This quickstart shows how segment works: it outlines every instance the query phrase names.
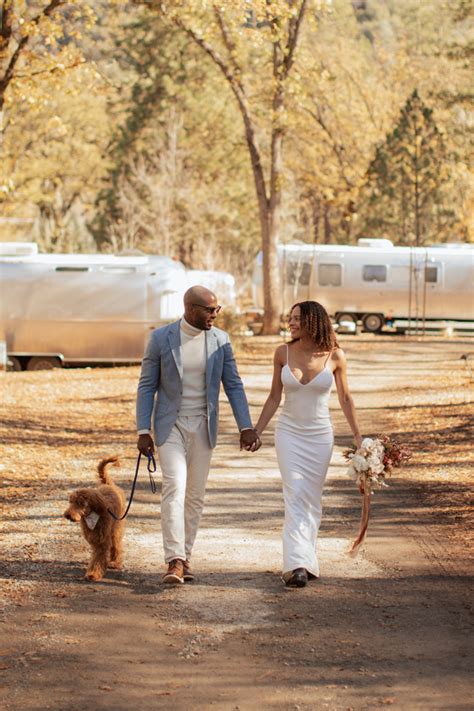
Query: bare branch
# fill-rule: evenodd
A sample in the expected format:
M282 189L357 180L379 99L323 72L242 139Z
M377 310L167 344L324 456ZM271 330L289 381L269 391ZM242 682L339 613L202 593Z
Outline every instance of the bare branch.
M46 69L35 71L27 74L17 73L15 75L16 78L27 78L36 76L44 74L52 74L56 72L75 68L86 62L86 60L82 58L79 58L72 63L72 64L65 66L60 67L56 66Z
M379 126L374 115L372 107L365 93L359 83L352 74L347 67L344 67L344 70L353 85L356 89L364 104L368 115L374 127L378 130L380 130L381 126Z
M318 124L328 136L331 148L336 157L341 169L341 175L348 187L353 189L354 185L353 182L346 176L346 167L343 154L344 149L337 141L322 115L319 106L317 106L317 113L307 108L306 111Z

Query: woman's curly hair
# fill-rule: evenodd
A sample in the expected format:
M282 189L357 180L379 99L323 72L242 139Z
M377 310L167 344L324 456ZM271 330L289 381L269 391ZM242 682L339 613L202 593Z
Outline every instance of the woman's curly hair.
M293 305L290 311L290 314L297 305L300 309L300 326L310 335L317 347L324 351L331 351L339 347L334 329L329 316L325 308L319 303L315 301L303 301Z

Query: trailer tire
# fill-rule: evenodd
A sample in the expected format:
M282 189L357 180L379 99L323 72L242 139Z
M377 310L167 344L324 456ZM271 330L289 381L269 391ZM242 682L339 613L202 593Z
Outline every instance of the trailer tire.
M370 314L365 314L362 320L363 327L366 332L373 333L378 333L382 330L384 323L384 318L382 314L372 313L368 313Z
M336 319L339 324L343 322L344 321L350 321L356 324L357 324L357 318L354 314L347 312L342 312L337 314L337 318Z
M45 370L60 368L62 367L61 361L58 357L44 356L31 357L27 364L26 370L30 371Z
M22 364L19 358L18 358L14 356L8 356L7 359L7 371L15 372L19 372L22 371Z

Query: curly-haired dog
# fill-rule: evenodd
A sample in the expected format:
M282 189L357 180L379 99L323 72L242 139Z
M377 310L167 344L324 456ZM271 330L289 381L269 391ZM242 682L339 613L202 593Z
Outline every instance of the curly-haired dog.
M106 571L106 567L120 569L122 560L122 541L124 526L124 521L115 520L108 510L118 517L123 515L125 508L125 498L121 489L114 484L107 470L110 463L119 466L119 457L110 457L100 461L98 465L98 473L102 484L94 488L82 488L75 491L69 496L69 505L63 516L71 521L80 523L83 535L92 548L91 558L85 576L90 580L101 580Z

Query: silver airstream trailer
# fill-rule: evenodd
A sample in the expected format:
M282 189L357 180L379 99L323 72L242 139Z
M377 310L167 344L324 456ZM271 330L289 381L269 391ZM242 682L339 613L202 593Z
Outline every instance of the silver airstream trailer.
M217 296L220 303L224 306L232 307L233 309L237 309L235 279L233 275L227 272L208 270L201 270L189 269L186 273L188 286L200 285L204 286L214 292Z
M379 332L386 323L405 328L416 322L420 328L451 321L474 323L474 247L466 244L414 248L410 247L395 247L389 240L368 239L359 241L357 246L293 244L280 245L278 251L281 291L281 313L285 315L294 302L311 299L322 302L337 322L361 321L366 331ZM256 307L263 309L263 297L261 255L258 255L253 274L253 293Z
M0 341L5 341L10 366L14 369L32 370L55 367L68 364L137 362L141 360L149 331L180 316L182 312L182 297L187 287L186 274L183 264L166 257L118 256L91 254L38 254L34 243L28 252L26 244L0 245Z

